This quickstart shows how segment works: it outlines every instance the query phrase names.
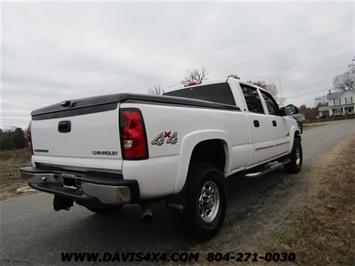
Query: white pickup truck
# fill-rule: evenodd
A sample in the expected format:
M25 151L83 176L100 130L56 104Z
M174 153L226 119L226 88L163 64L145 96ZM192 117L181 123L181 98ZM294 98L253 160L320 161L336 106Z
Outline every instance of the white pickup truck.
M20 168L23 175L32 177L27 183L34 189L54 194L53 208L57 211L62 209L69 210L74 202L98 213L108 213L116 211L126 204L141 204L143 212L142 216L143 222L151 222L152 216L149 206L164 199L167 207L171 209L176 221L188 229L199 239L206 240L216 235L222 226L227 210L227 192L225 178L230 176L237 177L241 175L249 177L256 177L282 166L290 173L297 173L301 170L302 162L301 132L295 119L286 115L298 113L297 107L290 105L280 109L271 95L263 89L233 78L226 78L218 80L194 83L169 89L163 96L159 96L124 93L65 101L36 110L31 113L32 118L29 130L29 140L32 153L32 166Z

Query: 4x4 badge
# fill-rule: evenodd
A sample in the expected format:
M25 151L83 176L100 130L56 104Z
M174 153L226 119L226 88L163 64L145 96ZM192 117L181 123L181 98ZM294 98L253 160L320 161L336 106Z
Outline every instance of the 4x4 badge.
M170 144L175 145L178 141L177 132L171 133L171 131L166 131L162 132L156 137L152 140L151 144L154 145L160 146L164 144L164 141L166 144ZM166 138L166 143L165 141Z

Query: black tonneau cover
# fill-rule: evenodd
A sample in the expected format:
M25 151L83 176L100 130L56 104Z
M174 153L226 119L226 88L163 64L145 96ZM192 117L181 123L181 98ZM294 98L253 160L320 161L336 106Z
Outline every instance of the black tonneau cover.
M124 93L92 97L65 101L58 103L32 111L31 115L33 120L40 120L74 116L106 111L113 110L117 108L118 103L130 102L137 103L171 105L177 105L189 107L211 108L238 111L240 111L240 108L235 106L218 103L207 101L170 96L161 96L140 94Z

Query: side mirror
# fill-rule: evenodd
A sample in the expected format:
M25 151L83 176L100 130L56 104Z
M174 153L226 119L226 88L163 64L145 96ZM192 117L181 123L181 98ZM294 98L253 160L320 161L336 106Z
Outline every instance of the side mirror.
M299 112L298 108L295 106L291 104L290 104L286 106L281 108L281 111L283 116L290 115L298 114Z

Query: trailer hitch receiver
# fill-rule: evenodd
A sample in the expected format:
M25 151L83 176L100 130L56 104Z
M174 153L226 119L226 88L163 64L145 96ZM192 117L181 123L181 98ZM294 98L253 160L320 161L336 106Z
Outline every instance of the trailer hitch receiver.
M63 209L69 211L69 210L73 205L73 200L60 196L55 195L53 201L53 206L55 211L58 211Z

